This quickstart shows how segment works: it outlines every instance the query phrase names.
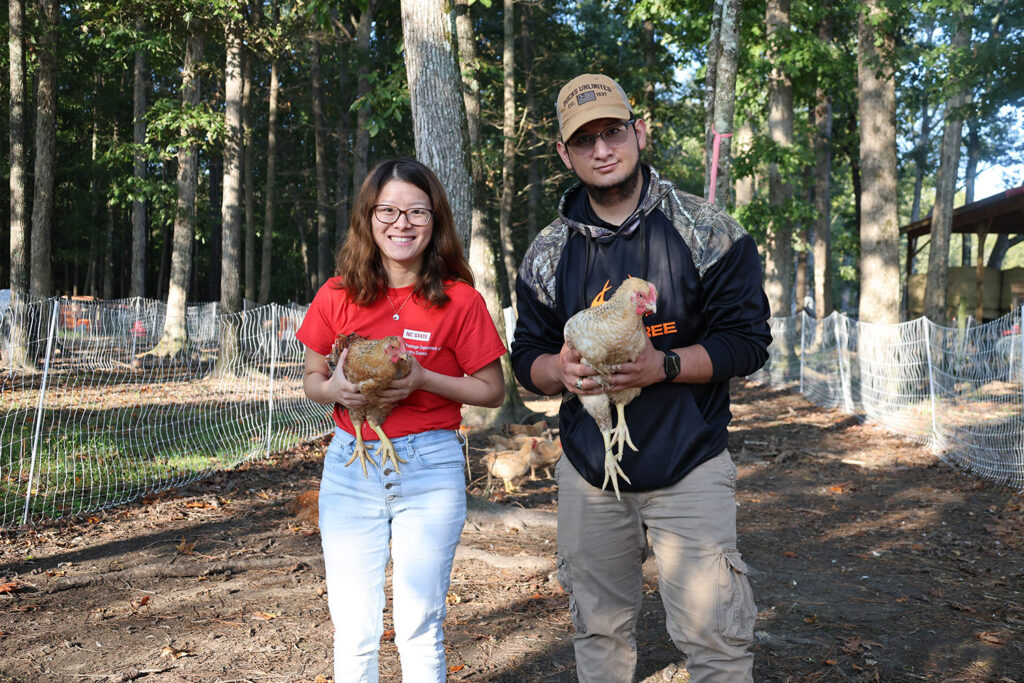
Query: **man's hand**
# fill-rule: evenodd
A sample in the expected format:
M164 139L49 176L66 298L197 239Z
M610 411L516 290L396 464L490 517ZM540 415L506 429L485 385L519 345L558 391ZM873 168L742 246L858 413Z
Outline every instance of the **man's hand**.
M570 348L567 344L564 344L557 357L557 368L560 382L568 391L581 395L600 393L602 389L598 382L590 378L598 373L592 368L581 362L581 356L578 351Z
M665 380L664 364L665 352L655 349L649 338L646 338L646 345L642 352L634 361L621 364L616 372L610 376L611 385L608 390L619 390L633 388L642 388Z

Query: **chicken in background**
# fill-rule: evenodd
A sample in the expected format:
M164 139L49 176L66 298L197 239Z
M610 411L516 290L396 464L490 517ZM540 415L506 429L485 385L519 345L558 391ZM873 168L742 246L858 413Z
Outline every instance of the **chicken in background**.
M318 505L319 489L312 489L302 493L285 505L286 510L295 516L299 521L316 526L319 520L319 510Z
M514 437L519 436L527 436L538 437L542 435L547 428L546 422L542 419L532 424L519 424L513 423L507 425L509 431Z
M529 439L517 450L498 451L486 454L483 459L487 466L488 472L487 491L491 489L492 476L502 480L506 493L513 493L516 488L512 483L513 479L524 476L530 469L530 465L532 454L536 447L536 439Z
M596 421L601 432L605 449L605 476L602 486L603 490L611 479L616 495L619 499L618 476L629 482L619 463L627 445L636 452L624 416L624 407L640 394L639 388L608 391L608 378L624 363L634 361L647 345L647 337L642 318L649 312L656 312L657 293L653 284L638 278L627 278L617 289L611 299L602 304L579 311L565 323L564 338L569 347L580 353L582 362L598 372L591 378L607 390L601 394L579 396L584 408ZM616 423L613 428L610 410L611 403L616 407Z
M535 473L536 469L540 468L544 469L547 478L553 479L550 468L554 466L562 455L563 450L559 439L552 440L544 439L537 439L535 443L535 448L531 451L530 466L530 476L531 480L537 480Z
M353 456L345 465L350 466L358 457L365 476L367 473L367 463L376 464L367 451L362 435L362 426L365 421L380 439L376 454L381 456L381 464L389 460L396 471L400 470L397 463L406 461L398 457L393 445L381 426L395 405L381 400L380 395L392 381L406 377L411 372L410 357L402 339L393 335L377 340L371 340L356 334L339 334L333 345L328 361L334 366L345 349L349 349L343 370L346 379L357 386L370 403L362 408L347 408L355 430L356 445Z

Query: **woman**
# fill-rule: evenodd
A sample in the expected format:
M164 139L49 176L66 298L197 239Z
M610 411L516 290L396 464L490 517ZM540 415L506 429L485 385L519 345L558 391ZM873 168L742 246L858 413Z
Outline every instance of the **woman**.
M444 681L446 676L442 623L454 554L466 516L462 449L457 434L463 404L497 408L505 396L500 360L506 350L479 295L455 231L452 212L438 179L426 166L409 158L381 162L367 177L355 201L348 236L337 258L337 275L320 288L296 336L306 345L304 391L311 400L334 407L335 435L326 454L319 498L320 529L325 560L329 605L334 627L335 681L378 681L378 645L383 631L385 567L393 559L393 608L395 635L405 681ZM381 426L403 462L401 471L377 458L365 476L359 465L347 466L355 446L354 430L346 409L366 406L366 399L343 375L346 350L332 373L326 358L338 333L356 333L374 340L391 334L402 338L412 359L410 374L391 383L382 398L396 405ZM376 449L378 436L365 425L362 434L371 455Z

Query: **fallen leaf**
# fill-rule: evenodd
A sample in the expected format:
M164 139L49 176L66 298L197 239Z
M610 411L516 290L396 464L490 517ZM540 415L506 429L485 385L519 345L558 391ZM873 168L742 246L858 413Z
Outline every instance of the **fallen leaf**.
M1004 637L990 632L985 631L975 634L976 638L985 643L998 646L1003 646L1007 643Z
M815 614L816 615L812 615L805 617L803 619L805 623L810 624L815 624L817 621L817 615Z
M179 650L171 646L165 646L160 652L160 658L166 658L177 659L191 654L187 651Z
M792 551L786 551L782 554L786 557L792 558L796 558L800 556L796 553Z
M458 594L449 592L446 596L446 604L450 605L455 604L461 603L461 598Z
M838 662L838 660L832 659L825 659L827 660L823 660L823 663L829 666L835 666Z
M460 665L449 666L447 670L449 674L450 673L453 673L458 672L465 668L465 665L460 664Z
M395 631L392 629L388 629L383 632L381 639L383 641L393 641L395 636Z
M262 621L267 620L271 620L279 617L280 615L276 613L270 612L255 612L250 615L254 620L258 620Z
M194 548L197 542L187 543L185 540L184 536L183 536L180 544L176 546L177 550L181 553L185 555L190 555L194 554Z
M24 586L20 582L15 581L2 584L0 584L0 593L7 593L14 592L19 590Z

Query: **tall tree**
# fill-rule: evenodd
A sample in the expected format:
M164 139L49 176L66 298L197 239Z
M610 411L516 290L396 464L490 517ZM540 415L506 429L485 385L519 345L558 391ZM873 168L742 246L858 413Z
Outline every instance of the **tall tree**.
M528 2L522 5L521 20L521 31L522 49L524 105L523 119L526 125L525 135L527 142L526 148L527 180L527 198L526 225L527 238L532 239L539 231L539 213L543 179L538 155L542 142L538 134L536 121L537 109L533 74L534 62L532 7ZM462 37L459 28L460 54ZM471 141L471 148L476 149L476 144Z
M317 28L310 42L310 57L311 91L314 132L314 146L316 185L317 251L317 286L324 284L331 275L333 250L328 219L328 190L326 134L326 120L324 114L324 101L321 78L321 36Z
M790 314L793 295L793 257L792 228L786 209L792 196L792 186L779 162L774 160L769 167L769 203L771 207L769 235L765 258L765 287L772 313L777 316L786 316ZM768 118L769 134L779 156L789 153L793 146L793 87L791 78L779 56L784 53L790 30L790 0L768 0L766 14L767 33L769 42L769 60L772 64L769 86L769 111Z
M146 52L142 49L136 49L134 55L133 86L133 143L135 147L133 158L133 170L134 188L132 204L132 229L131 280L130 297L146 297L145 277L146 273L147 233L147 219L146 202L142 189L147 173L147 162L142 150L146 140L147 87L148 83ZM142 20L136 20L135 30L140 40L143 29Z
M900 302L897 197L897 155L895 119L895 81L892 60L894 41L892 17L883 0L867 0L858 20L858 81L860 133L860 169L862 186L860 210L860 235L861 245L859 317L861 321L887 324L898 323Z
M503 66L502 185L500 207L500 232L503 258L511 305L516 309L515 282L517 269L512 236L512 211L515 198L516 111L515 96L515 35L514 30L515 16L514 9L516 0L504 0L503 9Z
M405 60L412 110L417 158L436 173L449 198L460 239L468 255L471 219L471 181L468 168L468 149L464 106L460 97L461 83L454 52L451 25L446 0L401 0L403 34L405 41Z
M947 72L950 84L956 83L946 103L934 208L932 213L927 280L925 291L925 316L942 325L947 321L946 300L953 207L959 166L964 114L963 108L969 101L971 89L963 69L970 48L971 30L970 19L973 8L968 2L963 8L951 42L950 67Z
M832 158L832 99L823 76L819 74L815 90L814 123L814 147L815 161L814 184L814 285L815 317L820 320L830 314L833 309L832 295L831 248L831 180ZM832 43L833 34L831 0L824 0L821 17L817 28L819 40L824 47Z
M244 298L254 302L257 297L256 266L256 231L254 174L255 154L252 120L252 66L255 56L251 50L244 49L242 112L243 155L244 227Z
M370 54L370 45L371 29L376 11L380 0L369 0L359 18L356 33L356 55L358 60L356 100L363 100L369 92ZM352 157L352 197L357 196L366 175L368 167L369 137L368 123L371 115L371 107L364 102L358 109Z
M196 230L196 200L198 181L198 132L191 123L184 123L179 131L180 139L177 146L176 199L172 238L172 251L166 315L163 334L153 353L157 355L177 356L183 349L187 340L186 309L192 272L192 244ZM201 93L199 69L203 51L203 38L197 17L193 16L186 23L186 40L180 88L184 122L192 121L190 114L199 106Z
M280 90L278 71L278 49L275 41L271 46L271 64L268 100L268 122L264 201L264 223L262 239L261 268L259 295L258 303L267 304L270 298L271 272L274 221L275 217L277 144L278 99ZM275 34L279 25L279 5L275 0L271 12L271 21Z
M226 29L225 106L225 134L223 152L223 192L221 208L222 235L220 293L220 304L222 313L235 313L241 310L240 292L241 200L242 131L241 124L242 94L242 55L243 47L241 18L236 15L228 18Z
M9 69L9 97L10 175L9 179L10 271L11 307L18 307L26 302L29 287L26 254L29 232L27 220L26 185L26 160L24 141L25 101L24 40L24 0L9 0L8 19L9 37L8 41ZM13 368L29 366L25 331L19 316L15 315L11 317L13 323L9 364Z
M716 204L725 207L729 198L731 155L731 137L733 133L737 64L739 50L741 0L723 0L721 7L722 12L718 37L719 44L715 52L716 58L714 91L712 97L711 128L706 131L705 138L710 145L704 154L707 160L705 174L705 196L710 197L714 194ZM714 169L715 175L715 190L711 192L712 173ZM717 142L717 160L715 152Z
M456 0L455 9L459 57L462 68L463 99L467 118L467 133L471 150L477 151L471 157L473 192L469 262L474 274L476 287L483 297L496 328L504 337L506 329L501 300L494 244L488 222L483 218L486 201L485 179L486 173L480 147L481 111L479 82L477 78L478 63L476 49L476 38L468 0ZM509 356L501 358L506 391L505 400L494 420L500 420L509 417L518 417L524 409L513 373Z
M37 4L41 29L38 52L38 69L36 77L36 106L35 153L32 222L31 235L30 298L34 300L47 298L52 295L51 252L51 239L54 216L54 184L56 157L56 114L57 92L56 38L58 16L56 0L39 0Z

